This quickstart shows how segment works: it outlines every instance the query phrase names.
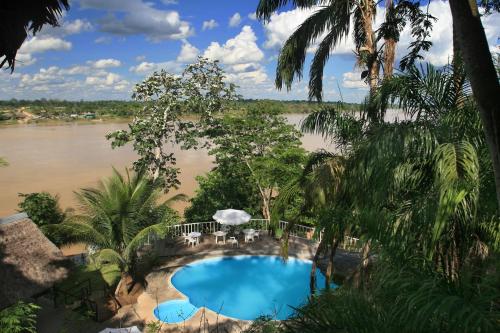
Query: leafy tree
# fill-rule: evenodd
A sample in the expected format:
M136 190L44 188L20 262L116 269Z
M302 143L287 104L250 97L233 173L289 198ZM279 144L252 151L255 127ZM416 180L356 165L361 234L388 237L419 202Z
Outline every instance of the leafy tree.
M227 166L236 165L238 169L241 165L246 168L249 173L252 185L257 188L261 203L261 211L264 218L269 218L273 197L278 193L279 188L301 175L301 166L305 163L306 157L305 150L301 148L300 133L292 125L288 125L284 117L280 116L281 110L271 105L261 104L245 110L242 114L228 115L217 121L208 134L213 143L213 147L210 151L210 155L215 155L217 164Z
M242 209L253 215L258 214L260 210L259 199L251 180L251 176L247 168L243 166L232 165L227 167L219 166L204 176L199 176L196 178L199 185L195 197L191 199L191 205L185 210L184 217L189 221L195 222L212 220L212 216L217 210L231 208L235 208Z
M343 205L334 207L334 215L343 215L341 208L349 212L351 224L373 245L371 251L377 253L377 260L370 274L365 276L361 285L347 283L333 292L314 298L291 319L284 323L284 332L333 332L338 331L359 332L368 330L374 332L495 332L499 330L500 305L499 273L496 268L500 252L500 232L496 205L490 203L494 188L492 184L492 167L485 149L485 143L473 102L465 87L460 94L461 103L456 103L458 95L450 96L456 89L451 83L457 76L445 70L429 69L430 77L423 73L412 72L396 76L392 93L411 112L421 112L417 121L377 125L370 128L351 145L345 166L343 180L347 185L349 200ZM417 92L435 85L427 94L412 93L412 88ZM405 85L414 84L405 91L398 83ZM449 88L449 94L442 91Z
M211 124L214 115L224 111L232 101L238 97L235 93L235 85L225 83L223 72L216 61L212 62L200 57L198 62L187 66L181 76L168 73L163 70L155 73L134 87L133 99L142 103L143 107L135 116L127 131L121 130L108 134L107 139L112 140L112 148L119 147L132 141L134 149L140 157L134 164L135 171L147 170L155 180L160 179L164 181L166 190L179 184L177 177L179 170L175 168L176 160L174 154L165 150L169 146L176 144L180 145L183 149L196 148L199 144L197 137L202 127ZM198 121L189 120L183 116L189 113L196 113L199 117Z
M32 303L25 303L20 301L15 304L11 306L0 311L0 332L19 333L36 333L36 312L41 308L37 305Z
M46 192L41 192L39 193L19 194L19 196L24 199L18 204L19 211L27 213L31 220L37 225L47 238L57 245L61 245L62 240L58 236L51 232L49 226L52 225L61 223L65 219L65 215L60 208L58 200L58 196L53 196Z
M72 216L63 223L51 226L51 230L62 237L65 243L74 243L83 242L95 251L93 257L98 263L108 263L117 264L122 273L122 278L117 287L117 291L129 292L136 282L141 282L140 259L137 254L137 250L152 236L161 237L165 235L169 224L178 221L178 217L168 206L168 202L158 203L161 191L156 184L142 173L135 173L131 176L128 172L124 175L113 169L113 175L100 183L98 188L83 189L76 194L82 209L82 214ZM127 286L130 277L133 281Z
M454 39L458 50L473 91L478 107L486 137L490 154L493 164L495 178L497 202L500 208L500 116L498 112L500 108L500 86L498 74L494 64L481 19L481 15L476 1L453 0L449 2L452 14ZM499 11L499 1L479 1L479 3L486 8L486 12Z
M65 216L60 209L57 196L53 197L50 193L44 192L32 193L26 194L20 193L19 196L24 199L18 204L21 212L26 212L32 221L40 227L43 227L47 225L60 223L64 220Z

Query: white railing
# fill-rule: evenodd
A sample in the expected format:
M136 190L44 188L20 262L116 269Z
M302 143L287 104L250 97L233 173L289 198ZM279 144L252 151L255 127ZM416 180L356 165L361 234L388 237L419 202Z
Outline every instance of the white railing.
M208 222L183 223L170 226L169 233L171 237L179 237L184 234L188 234L192 232L199 232L203 234L211 234L220 230L221 226L218 222L212 221L206 221ZM291 229L288 234L292 237L309 240L316 242L321 242L323 235L323 231L320 231L319 234L315 234L315 229L314 227L296 224ZM345 236L344 241L338 246L343 249L353 251L359 251L361 248L361 243L359 239L351 236ZM251 219L247 226L256 229L269 230L270 221L267 219ZM290 222L279 220L279 228L285 230L288 226Z
M169 235L172 237L179 237L184 234L188 234L192 232L199 232L203 234L211 234L221 229L221 225L215 221L205 221L207 222L185 223L177 224L169 226ZM265 219L251 219L248 225L257 229L268 230L269 221Z
M313 227L297 224L296 223L289 232L290 236L303 239L311 240L319 242L323 239L323 231L320 231L319 234L315 234L315 228ZM349 236L345 236L339 247L345 250L355 251L359 251L362 245L360 240L361 239ZM280 229L284 230L288 226L289 222L280 220L279 225Z

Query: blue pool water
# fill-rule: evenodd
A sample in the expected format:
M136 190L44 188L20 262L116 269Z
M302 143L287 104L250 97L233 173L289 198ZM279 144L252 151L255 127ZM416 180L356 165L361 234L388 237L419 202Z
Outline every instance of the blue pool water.
M195 306L191 304L188 300L177 299L162 303L154 309L154 314L156 318L162 321L169 323L178 323L188 319L192 317L198 310Z
M195 262L178 270L171 279L173 286L188 297L189 301L194 307L199 308L204 306L225 316L246 320L252 320L262 315L269 315L281 320L290 316L293 312L292 307L297 307L306 302L309 292L309 276L312 262L291 258L285 263L280 257L272 256L237 256L231 257L214 258ZM325 276L317 269L317 281L318 289L323 289L325 282Z

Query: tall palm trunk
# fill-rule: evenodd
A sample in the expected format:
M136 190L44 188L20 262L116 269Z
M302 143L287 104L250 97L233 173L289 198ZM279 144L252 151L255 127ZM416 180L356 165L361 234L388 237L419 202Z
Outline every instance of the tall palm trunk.
M377 59L377 50L376 41L373 29L374 12L373 11L373 0L363 0L362 10L363 20L363 27L366 38L365 43L361 49L369 54L366 60L365 58L368 72L368 81L370 92L369 97L369 103L367 111L368 119L373 122L377 122L380 120L377 109L373 103L373 96L375 96L378 87L379 79L379 63Z
M454 32L456 35L461 57L467 75L470 81L473 93L478 105L480 115L493 164L498 205L500 206L500 86L478 9L476 2L469 0L449 0L453 20Z
M373 1L371 0L365 0L363 13L364 19L364 27L366 38L366 43L364 47L369 53L372 58L369 64L369 69L368 67L369 75L368 80L370 89L370 93L374 93L376 90L378 85L379 71L379 64L376 58L377 47L376 46L376 42L373 30L373 20L374 20L372 7Z
M334 256L335 258L336 251L339 245L339 238L334 238L333 242L332 242L330 254L329 258L325 275L325 287L327 290L330 289L330 286L332 279L334 264Z
M312 263L310 275L310 293L312 297L315 293L316 289L316 271L318 262L322 253L323 253L323 249L325 245L325 238L322 238L315 253Z
M384 56L384 78L388 78L392 77L394 65L395 57L396 41L392 38L385 39ZM386 21L389 15L389 11L393 9L394 3L393 5L393 0L386 0L385 6L386 8Z

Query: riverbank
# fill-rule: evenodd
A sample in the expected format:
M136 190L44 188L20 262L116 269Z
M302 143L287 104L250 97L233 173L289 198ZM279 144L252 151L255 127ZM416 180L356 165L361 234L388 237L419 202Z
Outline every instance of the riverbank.
M92 123L95 121L107 121L122 122L129 121L133 116L137 112L144 106L141 103L133 101L67 101L49 100L19 101L15 100L5 101L0 101L0 126L5 125L13 125L22 123L53 124L70 122L71 123ZM318 108L319 104L306 101L287 101L265 100L241 100L234 103L230 112L238 112L238 110L256 105L260 103L271 103L282 109L284 114L306 114ZM359 108L358 104L343 103L344 109L354 110ZM340 102L324 102L320 106L338 106ZM195 117L198 115L187 113L186 117Z
M18 193L28 193L45 191L58 196L62 209L77 208L74 192L82 188L94 187L100 179L110 175L113 167L121 171L130 166L137 156L130 145L113 150L109 141L104 138L106 134L113 131L127 128L128 121L87 121L82 122L66 122L23 124L0 127L0 157L5 158L9 165L0 169L0 216L7 216L16 212L19 199ZM164 198L180 193L192 197L198 187L196 176L204 174L214 168L213 159L205 149L191 150L182 150L176 146L166 148L177 156L177 166L181 171L179 178L181 185L179 189L169 192ZM302 138L303 147L310 151L322 148L333 150L334 146L327 143L319 136L306 134ZM289 123L298 126L305 114L286 114ZM174 208L182 213L189 203L185 202L176 202Z

